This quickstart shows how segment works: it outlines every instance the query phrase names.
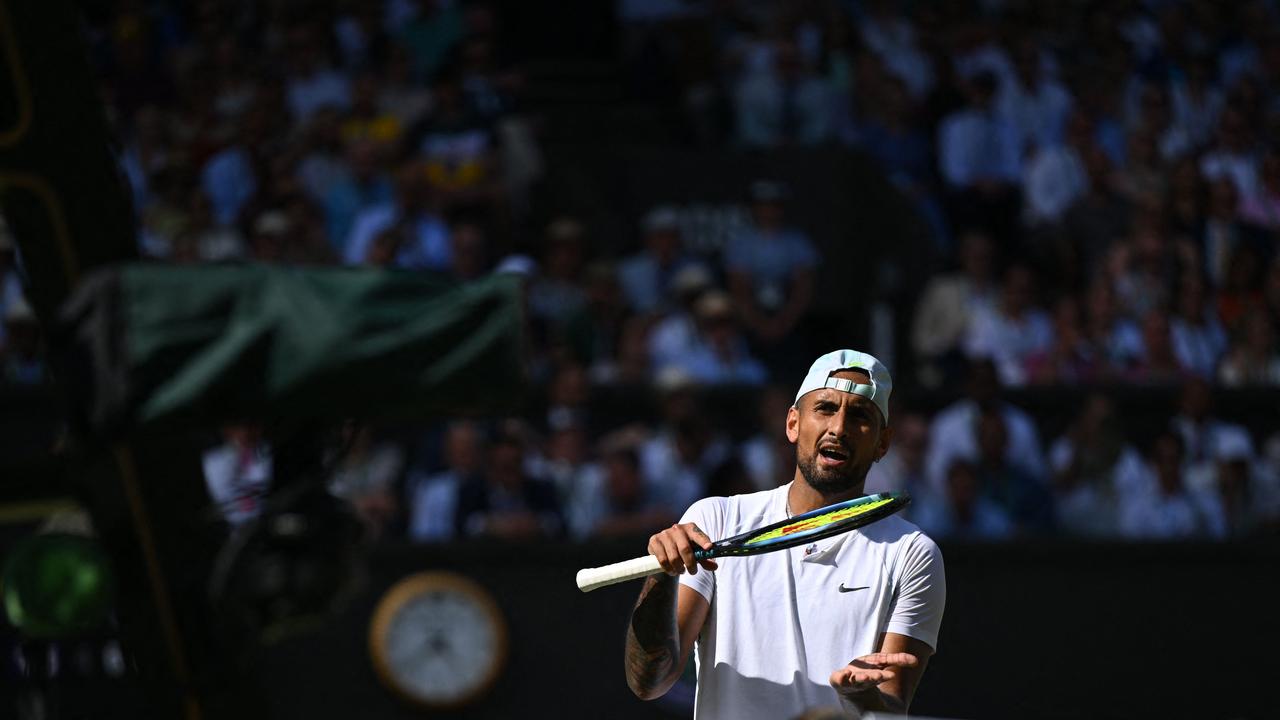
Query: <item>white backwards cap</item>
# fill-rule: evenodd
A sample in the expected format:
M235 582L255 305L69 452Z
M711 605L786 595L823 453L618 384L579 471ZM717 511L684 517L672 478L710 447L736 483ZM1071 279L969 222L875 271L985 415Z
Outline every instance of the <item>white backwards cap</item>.
M871 354L845 349L831 352L820 357L814 362L800 387L795 400L796 404L808 392L824 388L831 388L864 397L872 401L880 411L886 425L889 421L889 400L892 389L892 379L888 368ZM871 384L860 384L848 379L831 377L833 373L842 370L860 370L869 376Z

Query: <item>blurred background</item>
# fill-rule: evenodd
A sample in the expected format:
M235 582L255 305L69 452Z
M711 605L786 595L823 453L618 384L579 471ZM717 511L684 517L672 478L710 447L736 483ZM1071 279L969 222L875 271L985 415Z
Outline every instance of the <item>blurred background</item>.
M656 704L633 699L622 680L622 636L635 585L579 596L573 571L642 554L647 539L700 497L767 490L793 477L783 419L810 361L842 346L870 350L894 370L894 449L869 475L868 490L910 491L909 517L942 545L951 593L938 650L913 709L946 717L1269 717L1280 499L1280 7L1275 1L568 0L551 4L495 0L59 0L40 10L4 2L10 73L0 119L22 126L24 92L40 103L62 91L70 98L52 120L68 134L33 149L2 135L8 194L73 135L108 156L99 184L53 181L54 191L107 209L78 214L68 236L89 266L352 268L368 277L422 277L450 285L507 276L520 296L523 380L500 414L479 400L409 418L357 412L299 430L260 416L202 415L179 431L150 427L123 439L84 428L58 359L59 305L76 288L37 256L61 234L29 232L14 218L0 233L0 530L7 618L0 625L0 717L679 717L691 714L692 677ZM443 710L386 678L411 657L379 646L370 623L397 581L427 569L475 581L508 641L482 690ZM458 609L450 631L469 625L488 625ZM76 177L76 155L47 171Z

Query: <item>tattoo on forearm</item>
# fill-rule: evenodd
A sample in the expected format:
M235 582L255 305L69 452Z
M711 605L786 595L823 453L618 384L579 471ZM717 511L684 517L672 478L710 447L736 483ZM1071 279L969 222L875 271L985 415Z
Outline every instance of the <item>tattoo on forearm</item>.
M676 618L676 600L679 584L674 577L663 574L648 578L633 610L627 633L625 659L627 681L634 693L643 698L649 698L666 690L663 686L671 675L679 655L678 628Z

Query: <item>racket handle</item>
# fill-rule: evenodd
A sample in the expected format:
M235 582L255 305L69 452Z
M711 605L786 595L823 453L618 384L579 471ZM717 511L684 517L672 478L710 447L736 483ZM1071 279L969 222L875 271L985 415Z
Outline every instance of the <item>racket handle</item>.
M579 571L576 577L577 585L581 591L586 592L602 587L648 576L662 572L662 568L656 557L652 555L648 555L641 557L596 568L586 568Z

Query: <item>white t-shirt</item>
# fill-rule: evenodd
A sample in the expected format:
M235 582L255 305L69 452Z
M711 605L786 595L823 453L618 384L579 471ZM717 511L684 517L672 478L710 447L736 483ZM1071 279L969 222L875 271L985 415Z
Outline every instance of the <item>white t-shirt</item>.
M754 556L720 558L718 571L680 575L680 582L699 592L711 605L695 649L698 682L694 718L723 718L736 720L789 718L813 707L839 707L839 697L828 681L831 673L856 658L876 651L881 633L892 632L916 638L935 648L945 602L945 581L942 558L937 545L912 524L894 515L862 528L811 544ZM692 522L715 540L786 519L787 486L741 496L703 498L690 507L680 522Z

